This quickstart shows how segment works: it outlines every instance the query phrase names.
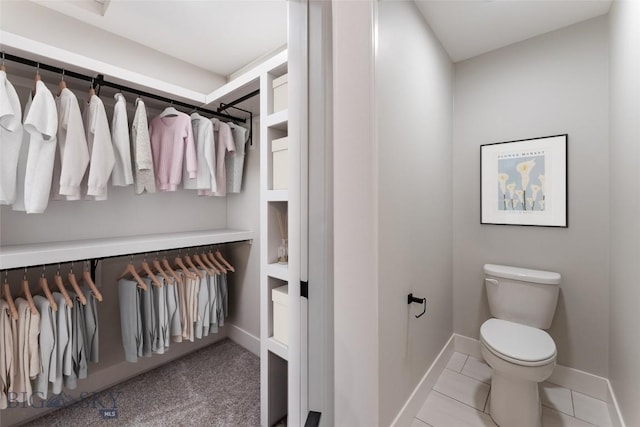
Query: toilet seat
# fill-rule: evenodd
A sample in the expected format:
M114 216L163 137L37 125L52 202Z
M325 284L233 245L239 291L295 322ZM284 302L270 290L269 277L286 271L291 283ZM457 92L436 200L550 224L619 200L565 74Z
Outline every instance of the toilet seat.
M480 338L482 343L493 353L498 357L515 364L525 366L542 366L555 360L556 354L556 346L549 334L540 329L500 319L489 319L480 327Z

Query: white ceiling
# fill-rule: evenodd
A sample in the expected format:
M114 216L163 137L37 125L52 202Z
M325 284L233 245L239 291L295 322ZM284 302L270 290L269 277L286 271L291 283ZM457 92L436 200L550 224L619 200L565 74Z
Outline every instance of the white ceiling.
M287 9L285 0L211 0L207 1L175 0L68 0L61 1L41 0L34 2L81 21L223 76L228 76L255 60L278 50L286 45L287 25Z
M451 58L454 63L492 50L607 13L612 0L415 0L417 6Z

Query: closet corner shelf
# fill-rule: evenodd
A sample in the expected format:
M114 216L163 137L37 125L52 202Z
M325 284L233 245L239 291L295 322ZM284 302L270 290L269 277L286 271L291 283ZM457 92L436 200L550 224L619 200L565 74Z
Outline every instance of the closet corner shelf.
M268 190L267 193L267 201L271 201L269 202L276 201L274 202L283 201L288 201L288 190Z
M288 272L288 264L271 263L267 265L267 276L278 279L284 281L289 281Z
M287 130L288 126L288 110L282 110L275 113L268 115L265 119L265 123L266 127L271 128L282 130Z
M120 237L45 243L18 245L0 246L0 269L6 269L35 266L46 264L59 263L97 258L120 256L139 253L152 252L182 248L229 243L254 239L253 231L243 230L220 229L212 230L142 235L130 237Z
M275 354L279 357L285 360L288 360L288 347L275 339L274 340L273 336L267 339L267 347L269 351Z

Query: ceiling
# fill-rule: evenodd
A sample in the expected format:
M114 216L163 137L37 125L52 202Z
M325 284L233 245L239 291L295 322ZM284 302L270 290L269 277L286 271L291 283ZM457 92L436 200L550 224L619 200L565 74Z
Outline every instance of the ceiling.
M608 13L612 0L415 0L417 6L449 55L452 61L456 62L548 32Z
M228 76L256 60L279 50L286 45L287 27L287 8L285 0L226 0L204 1L180 0L75 0L53 1L40 0L34 2L109 32L223 76Z

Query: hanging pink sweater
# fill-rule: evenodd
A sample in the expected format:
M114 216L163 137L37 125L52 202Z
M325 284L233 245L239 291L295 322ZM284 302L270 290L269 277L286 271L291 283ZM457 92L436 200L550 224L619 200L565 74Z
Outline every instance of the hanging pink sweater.
M190 117L186 114L178 112L178 116L168 116L162 117L158 116L152 120L149 126L150 137L157 187L159 191L176 191L182 179L183 157L186 163L186 168L190 178L195 178L197 173L197 163L196 152L192 130Z

